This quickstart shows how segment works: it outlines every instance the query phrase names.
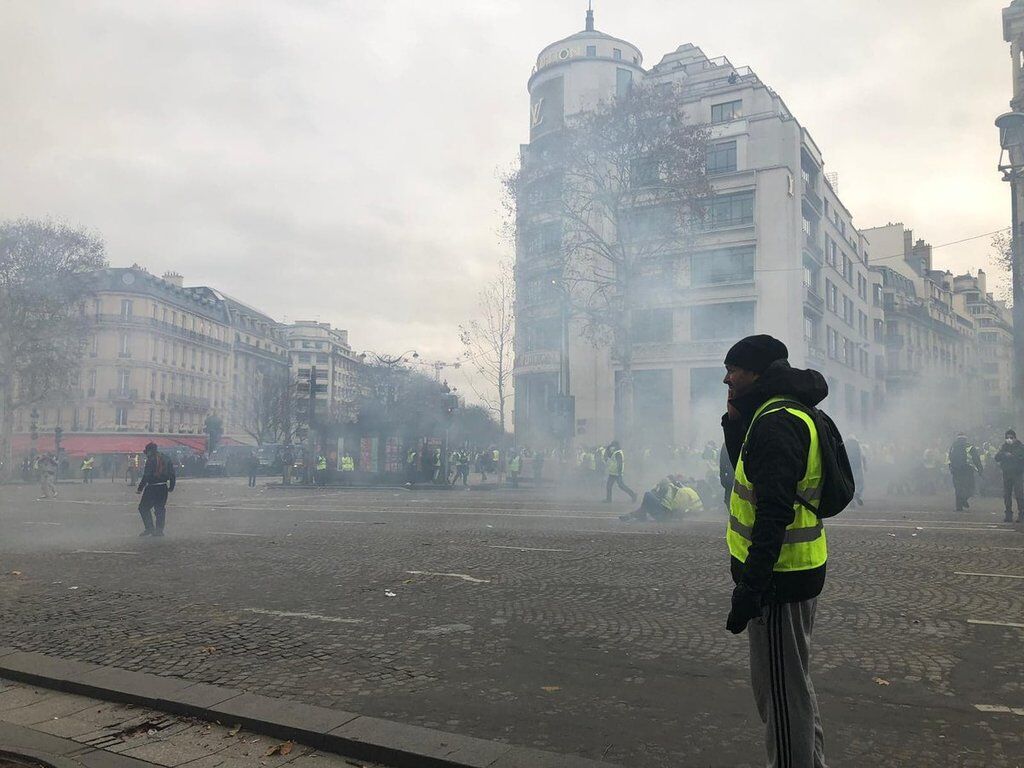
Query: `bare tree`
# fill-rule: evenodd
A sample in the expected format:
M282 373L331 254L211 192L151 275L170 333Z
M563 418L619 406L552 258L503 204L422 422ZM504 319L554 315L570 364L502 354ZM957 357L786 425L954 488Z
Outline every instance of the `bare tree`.
M291 383L288 370L283 368L257 368L251 376L246 377L246 385L243 391L236 393L235 411L240 428L261 446L266 442L285 442L282 435L289 430L284 426L294 420L289 417L294 409L291 402L297 395Z
M706 177L707 125L687 122L681 90L673 84L634 87L627 93L567 119L563 134L544 148L545 157L528 159L512 183L515 188L520 253L555 251L559 256L549 281L593 344L610 347L618 372L616 391L623 439L631 440L633 428L634 313L657 302L659 289L672 284L680 259L704 219L710 188ZM537 211L547 211L554 216L536 216Z
M85 344L91 329L83 303L94 291L93 273L106 266L103 241L90 233L60 223L21 220L0 224L0 420L0 471L10 474L15 410L68 394L74 377L78 373Z
M991 244L993 251L992 260L998 271L998 290L1000 297L1006 299L1011 306L1013 296L1012 273L1013 252L1012 243L1012 237L1009 231L1004 231L995 235L992 239Z
M503 435L505 433L507 402L509 398L514 359L515 308L516 288L512 264L507 260L500 263L497 277L480 292L478 298L479 318L460 326L460 339L464 347L463 356L484 381L481 387L471 378L469 384L487 408L496 415Z

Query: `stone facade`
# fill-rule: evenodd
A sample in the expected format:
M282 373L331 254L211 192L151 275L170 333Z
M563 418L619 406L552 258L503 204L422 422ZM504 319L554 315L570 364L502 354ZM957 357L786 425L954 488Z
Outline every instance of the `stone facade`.
M853 224L852 216L826 177L820 149L777 94L748 67L735 67L726 57L709 58L696 46L684 44L647 70L636 46L592 29L587 29L542 50L530 80L530 142L520 149L526 184L520 196L516 274L518 291L515 381L515 424L520 443L555 443L559 438L553 414L567 389L575 399L575 436L579 443L604 443L616 436L615 383L617 364L608 350L585 339L577 320L566 317L550 287L558 269L559 229L557 205L545 205L543 180L549 149L568 117L641 82L656 88L665 82L680 86L689 121L710 124L709 172L716 203L728 203L734 212L697 235L694 243L681 246L664 278L670 285L671 301L654 304L638 301L634 310L651 314L651 339L634 345L635 419L642 440L650 444L688 442L713 436L725 397L723 360L730 343L752 332L770 333L787 342L794 365L818 367L829 380L831 394L825 406L847 425L871 421L884 396L878 361L884 356L874 331L881 318L867 242Z

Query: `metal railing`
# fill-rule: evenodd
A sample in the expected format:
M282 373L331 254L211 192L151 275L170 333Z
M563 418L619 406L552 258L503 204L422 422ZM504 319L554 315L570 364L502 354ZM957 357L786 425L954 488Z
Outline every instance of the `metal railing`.
M820 294L817 292L816 288L808 283L804 283L804 299L807 304L820 311L823 307L824 301Z
M118 388L109 390L108 396L110 400L133 401L138 398L138 391L135 389L127 389Z
M171 393L167 395L167 403L172 406L202 409L210 409L210 402L209 398L180 394Z

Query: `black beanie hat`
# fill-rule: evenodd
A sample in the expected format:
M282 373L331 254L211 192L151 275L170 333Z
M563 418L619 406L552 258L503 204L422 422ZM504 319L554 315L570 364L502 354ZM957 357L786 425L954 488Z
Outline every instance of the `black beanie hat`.
M759 374L763 373L769 365L777 360L788 358L788 350L784 343L769 335L762 334L745 337L738 342L730 349L725 358L725 364L735 366Z

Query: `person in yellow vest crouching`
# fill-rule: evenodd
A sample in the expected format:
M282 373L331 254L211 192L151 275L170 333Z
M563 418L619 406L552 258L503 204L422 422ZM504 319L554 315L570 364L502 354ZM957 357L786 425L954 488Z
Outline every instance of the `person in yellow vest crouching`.
M822 451L814 419L800 407L813 408L828 395L828 386L820 372L790 368L786 345L771 336L759 335L741 339L726 354L727 413L722 418L726 447L735 472L727 536L734 590L726 628L737 635L747 629L750 651L751 682L759 715L764 724L768 765L825 768L823 731L809 669L810 646L817 598L824 586L827 556L825 530L819 517L805 505L820 501L823 485Z
M650 490L645 492L640 507L636 510L619 518L623 522L643 521L649 518L660 523L675 519L682 519L689 515L703 511L703 505L699 495L685 480L681 475L669 475Z

